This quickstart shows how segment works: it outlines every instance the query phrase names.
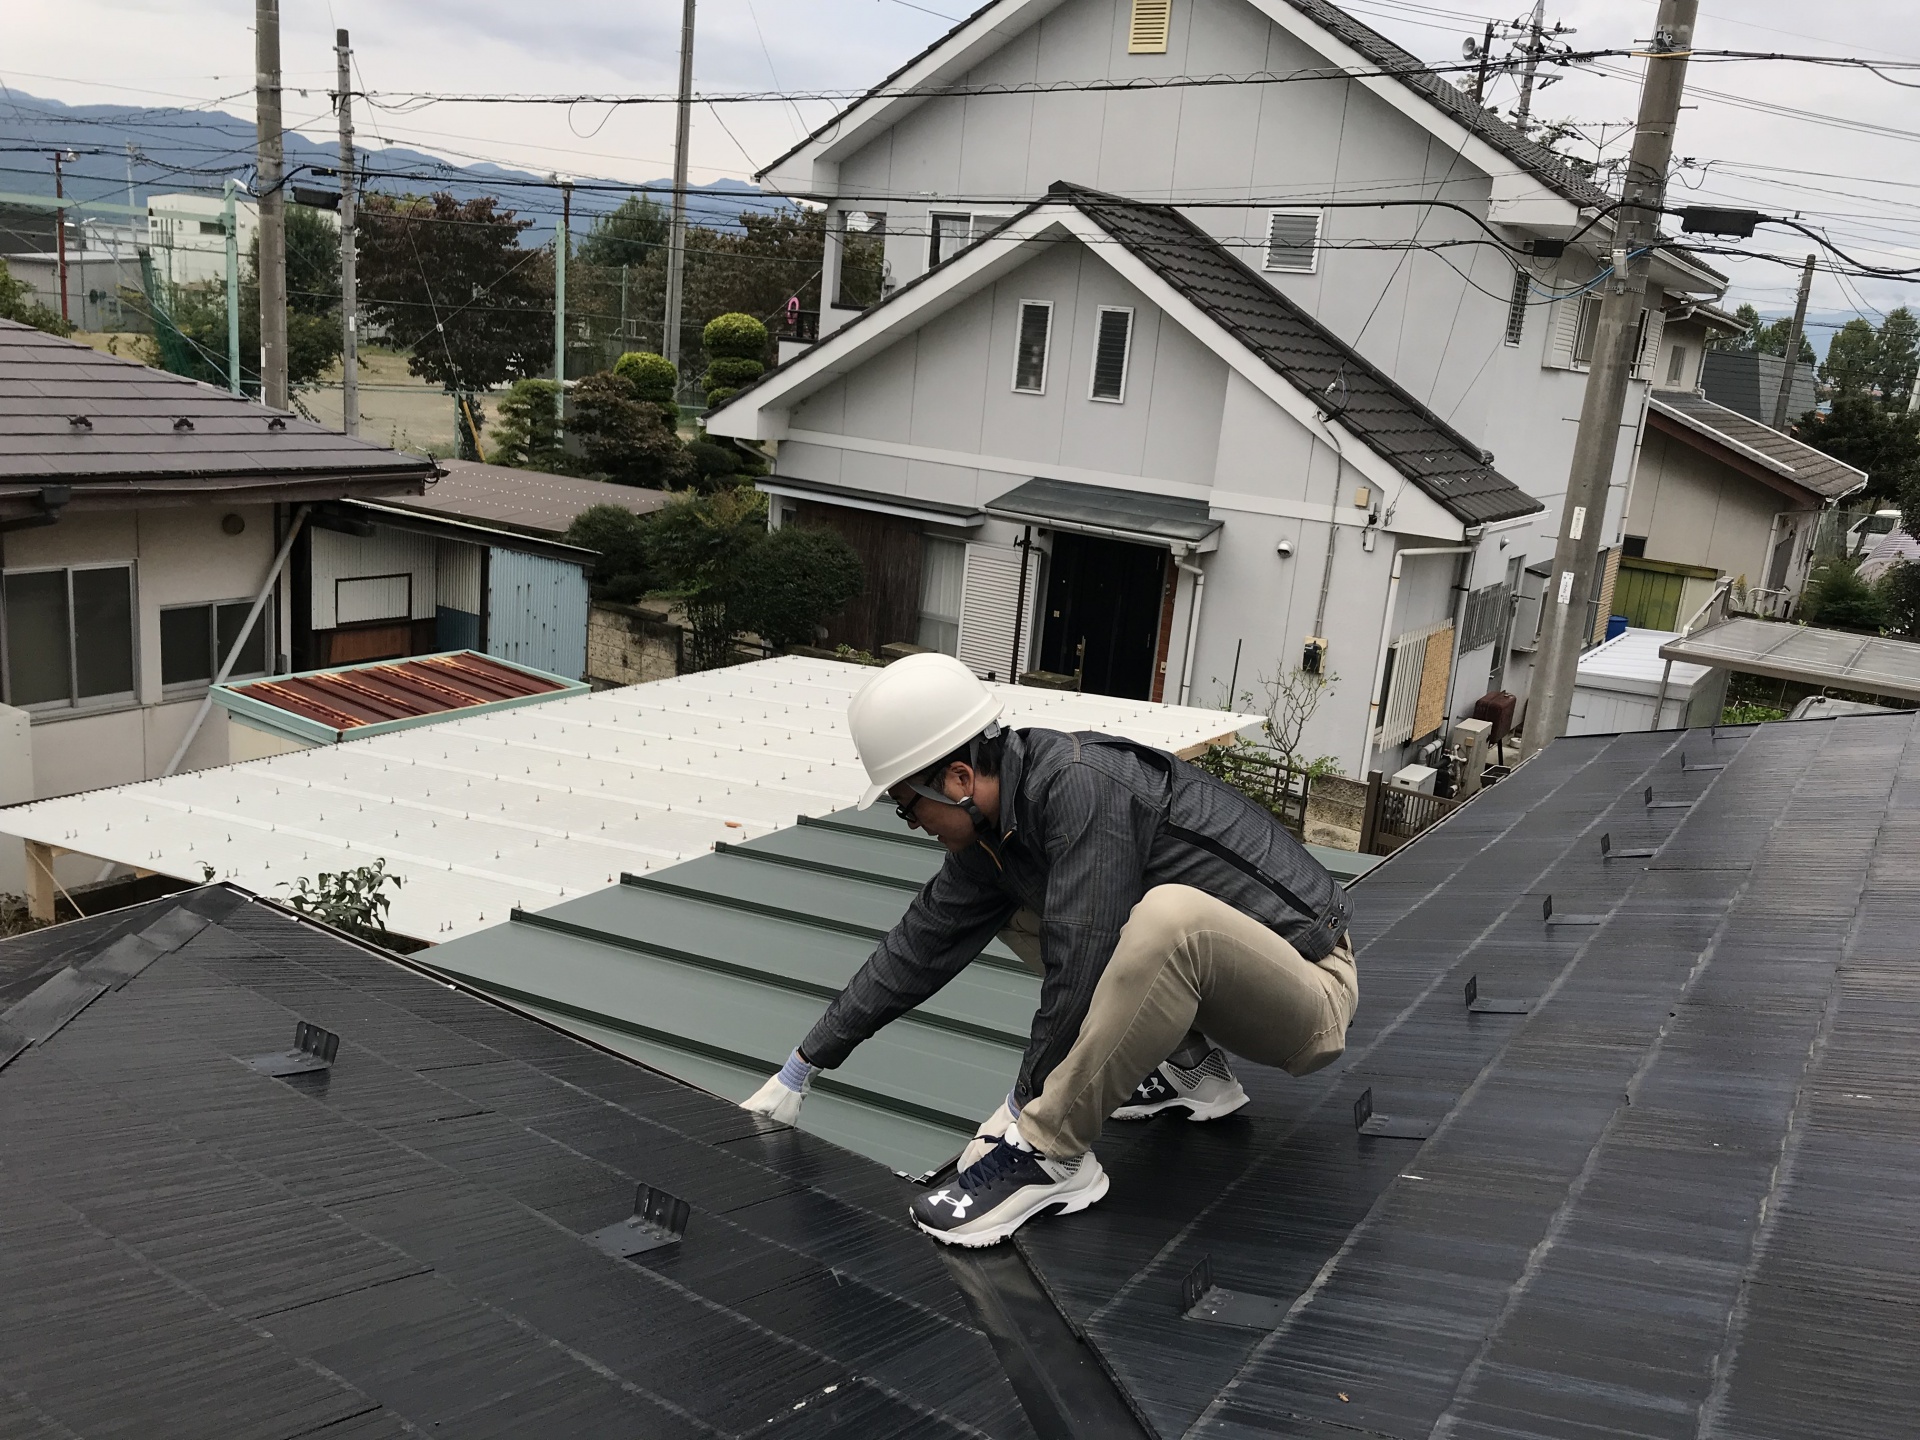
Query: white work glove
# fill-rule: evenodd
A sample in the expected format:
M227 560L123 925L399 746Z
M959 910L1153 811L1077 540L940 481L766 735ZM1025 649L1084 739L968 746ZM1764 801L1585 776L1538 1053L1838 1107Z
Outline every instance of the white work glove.
M986 1155L993 1145L1017 1118L1011 1095L979 1127L975 1135L962 1152L957 1163L957 1170L967 1170Z
M765 1116L780 1123L795 1126L813 1077L820 1068L807 1062L796 1049L782 1068L742 1104L742 1108Z

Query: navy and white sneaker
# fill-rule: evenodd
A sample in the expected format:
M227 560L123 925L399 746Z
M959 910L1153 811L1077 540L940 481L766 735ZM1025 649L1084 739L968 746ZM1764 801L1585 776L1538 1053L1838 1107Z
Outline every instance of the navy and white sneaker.
M990 1246L1012 1235L1024 1222L1050 1209L1068 1215L1087 1208L1107 1194L1109 1179L1091 1150L1071 1160L1055 1160L1038 1153L1021 1138L1016 1122L994 1143L985 1156L946 1185L918 1196L910 1207L910 1216L919 1228L942 1243L971 1247Z
M1230 1114L1245 1106L1250 1099L1228 1067L1223 1050L1215 1046L1193 1069L1182 1068L1170 1060L1163 1062L1137 1085L1125 1104L1113 1111L1111 1118L1121 1120L1145 1119L1172 1109L1184 1109L1191 1121L1207 1121Z

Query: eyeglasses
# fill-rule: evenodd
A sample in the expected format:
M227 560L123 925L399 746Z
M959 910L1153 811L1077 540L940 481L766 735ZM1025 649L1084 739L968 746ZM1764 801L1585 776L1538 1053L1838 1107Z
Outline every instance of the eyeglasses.
M896 813L900 819L911 827L920 827L917 817L917 806L925 799L944 806L960 808L970 803L972 796L956 801L920 782L908 781L908 785L913 793L912 798L904 804L896 800L894 806Z

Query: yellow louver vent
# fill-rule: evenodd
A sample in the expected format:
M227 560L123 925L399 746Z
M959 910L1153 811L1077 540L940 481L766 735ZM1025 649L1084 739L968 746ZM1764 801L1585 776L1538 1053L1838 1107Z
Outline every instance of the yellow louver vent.
M1170 22L1171 0L1132 0L1132 14L1128 50L1129 54L1165 54L1168 49Z

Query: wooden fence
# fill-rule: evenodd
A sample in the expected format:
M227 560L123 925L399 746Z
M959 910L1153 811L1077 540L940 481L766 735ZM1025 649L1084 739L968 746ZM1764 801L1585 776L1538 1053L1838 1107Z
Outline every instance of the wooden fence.
M1359 848L1362 853L1388 855L1466 802L1412 791L1400 790L1385 784L1381 772L1370 773Z

